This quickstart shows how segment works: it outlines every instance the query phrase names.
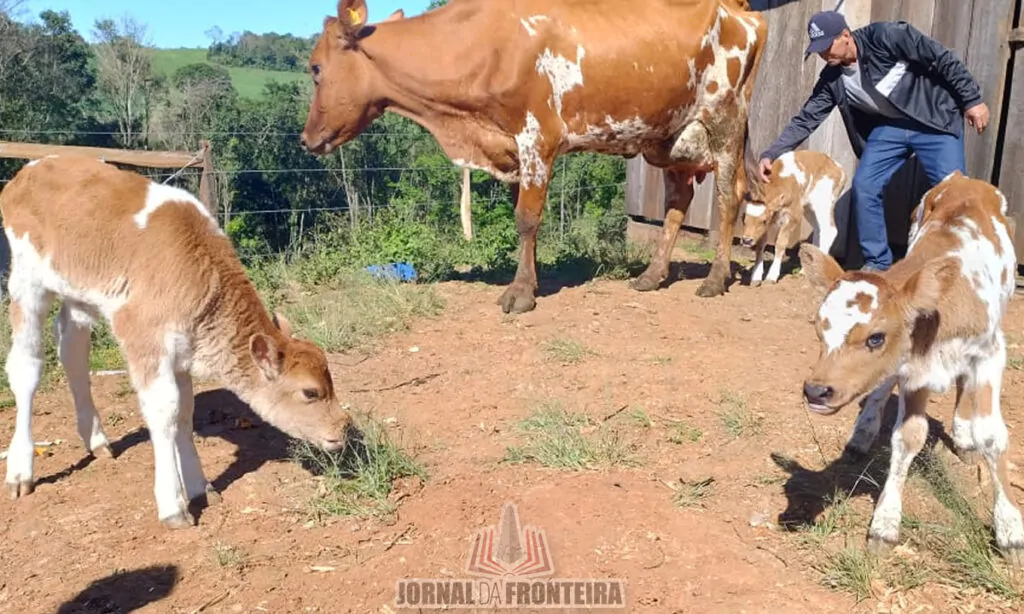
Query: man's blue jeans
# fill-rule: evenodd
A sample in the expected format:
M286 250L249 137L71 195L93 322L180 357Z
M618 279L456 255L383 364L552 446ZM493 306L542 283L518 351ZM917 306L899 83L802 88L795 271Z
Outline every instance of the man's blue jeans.
M963 136L959 138L935 131L911 120L890 122L874 128L868 139L852 182L852 204L855 209L859 239L866 267L885 270L891 266L893 257L888 242L882 196L884 189L894 174L912 153L916 155L933 186L954 170L966 171Z

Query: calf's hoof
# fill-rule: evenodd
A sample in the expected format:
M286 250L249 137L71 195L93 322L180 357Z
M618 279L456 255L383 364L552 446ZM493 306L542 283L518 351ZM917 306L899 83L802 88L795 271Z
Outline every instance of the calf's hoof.
M866 545L868 553L877 557L883 558L889 555L896 545L896 543L874 535L869 535L867 539L867 543Z
M640 292L645 292L657 290L661 284L661 280L652 275L642 274L642 275L630 281L631 288Z
M91 454L96 458L107 458L112 459L116 458L112 449L109 444L105 444L91 450Z
M16 500L20 497L29 496L34 490L34 483L30 480L24 480L26 481L10 482L5 483L9 495L12 500Z
M753 280L753 278L750 282L750 286L753 287L760 287L762 284L762 280Z
M1001 553L1007 563L1014 568L1024 568L1024 544L1016 544L1009 546L1000 548Z
M193 527L195 524L195 520L191 513L184 511L160 520L161 522L167 529L183 529Z
M501 307L503 312L517 314L530 311L535 308L536 304L533 290L526 284L512 283L500 297L497 302Z
M207 505L218 505L223 502L222 495L217 491L216 491L212 485L208 484L205 490L205 494L206 500Z

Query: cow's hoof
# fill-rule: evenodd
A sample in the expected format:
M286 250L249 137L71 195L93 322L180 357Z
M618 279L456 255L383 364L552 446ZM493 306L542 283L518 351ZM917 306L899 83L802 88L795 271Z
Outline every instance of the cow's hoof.
M652 275L643 274L630 282L631 288L637 291L646 292L656 290L660 287L661 281Z
M96 458L105 458L114 459L115 456L111 447L109 444L104 444L97 447L90 452Z
M6 482L6 488L11 499L13 500L30 495L34 490L34 483L30 479L25 481L13 482Z
M750 282L750 286L755 288L761 286L763 282L762 280L751 280Z
M711 278L707 278L698 288L696 292L696 296L707 298L723 295L725 292L724 282L720 280L712 280Z
M536 304L533 290L527 284L513 283L506 290L497 301L503 312L517 314L530 311L535 308Z

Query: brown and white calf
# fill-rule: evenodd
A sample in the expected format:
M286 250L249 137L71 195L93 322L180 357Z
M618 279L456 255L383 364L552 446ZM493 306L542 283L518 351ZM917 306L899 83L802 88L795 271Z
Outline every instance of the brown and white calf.
M834 205L845 188L846 178L843 168L825 153L808 150L786 152L773 162L770 182L750 181L748 199L744 202L742 244L755 249L755 261L751 276L751 285L757 286L764 280L772 284L778 281L785 252L800 232L802 219L807 219L813 228L812 241L816 247L828 253L838 234L834 217ZM775 254L766 278L763 269L763 256L770 230L776 230Z
M288 321L268 314L229 241L205 207L190 193L92 159L60 156L27 163L0 194L0 211L12 255L8 286L12 345L5 366L18 410L7 461L6 484L13 499L33 492L33 442L30 419L44 359L43 326L54 299L63 299L57 322L58 351L74 402L78 431L88 451L112 455L91 395L89 375L90 328L97 318L107 319L122 351L153 444L157 517L171 529L195 524L187 503L206 492L218 499L205 478L193 439L193 376L219 380L270 423L288 434L333 452L344 449L350 418L339 406L324 352L315 344L293 337Z
M923 447L928 431L926 412L930 393L943 393L955 384L957 393L952 438L958 453L980 453L987 462L994 490L994 525L997 545L1008 559L1017 564L1024 562L1024 528L1018 506L1011 500L1004 453L1008 445L1008 431L1001 414L1000 393L1006 358L1006 344L1001 323L1015 287L1016 260L1005 198L995 186L954 172L924 194L919 212L923 214L906 256L886 272L843 272L831 257L806 243L799 252L807 280L826 293L816 315L816 331L823 349L804 385L803 395L810 410L829 416L865 394L867 399L847 448L865 453L878 435L881 409L896 383L899 388L899 409L892 435L889 474L873 514L868 537L872 550L882 550L898 542L902 508L901 493L911 462Z

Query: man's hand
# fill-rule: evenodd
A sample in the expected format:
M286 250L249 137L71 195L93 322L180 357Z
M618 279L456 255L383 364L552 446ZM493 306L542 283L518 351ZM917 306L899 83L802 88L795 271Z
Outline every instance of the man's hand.
M760 177L763 182L767 182L770 181L770 177L771 171L772 161L767 158L762 158L758 164L758 169Z
M975 128L978 134L982 133L986 127L989 121L989 111L986 103L979 103L966 111L965 116L969 125Z

